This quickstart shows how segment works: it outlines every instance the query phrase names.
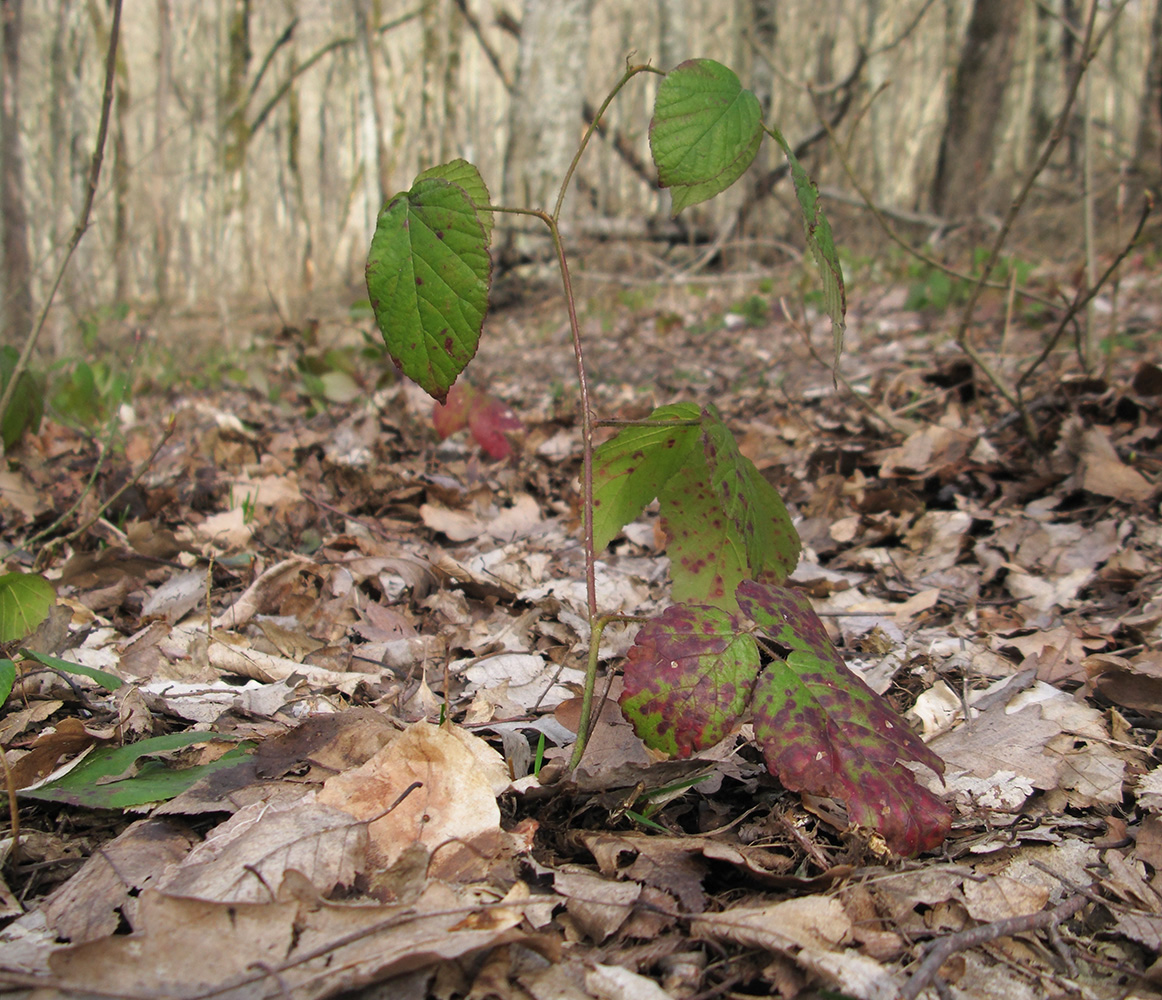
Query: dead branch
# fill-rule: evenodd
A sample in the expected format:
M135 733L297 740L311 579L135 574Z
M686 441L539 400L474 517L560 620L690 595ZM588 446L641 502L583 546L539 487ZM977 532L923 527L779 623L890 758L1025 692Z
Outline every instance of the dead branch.
M926 956L901 992L901 1000L915 1000L927 985L935 979L941 966L952 955L1004 937L1041 929L1052 929L1081 910L1089 900L1083 895L1078 895L1054 908L1023 916L1004 919L952 934L942 939L930 948Z
M295 68L280 85L255 116L250 125L249 131L250 137L262 126L281 100L285 97L296 80L328 54L340 48L354 44L357 40L355 35L335 38L323 46ZM423 8L418 7L378 26L375 30L376 35L382 34L420 16Z

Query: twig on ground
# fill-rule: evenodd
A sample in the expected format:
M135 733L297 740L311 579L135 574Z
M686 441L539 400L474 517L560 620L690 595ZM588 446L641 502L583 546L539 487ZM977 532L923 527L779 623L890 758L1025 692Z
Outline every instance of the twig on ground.
M901 1000L915 1000L919 995L936 977L940 968L947 959L958 952L967 950L997 939L1035 930L1055 928L1058 924L1079 912L1088 902L1086 895L1080 894L1050 910L1043 910L1033 914L999 920L946 936L932 946L918 968L901 991Z

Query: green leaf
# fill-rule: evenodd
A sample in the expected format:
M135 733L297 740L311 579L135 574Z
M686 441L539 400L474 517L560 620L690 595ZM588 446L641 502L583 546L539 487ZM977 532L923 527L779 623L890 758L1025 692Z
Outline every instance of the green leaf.
M18 379L9 403L0 422L0 437L6 450L15 447L26 431L38 432L43 417L45 398L43 379L26 369ZM5 391L18 362L20 352L10 345L4 345L0 350L0 395Z
M712 407L703 414L704 445L711 482L717 492L724 512L732 523L745 548L749 576L754 579L771 579L779 583L794 571L800 555L801 541L780 496L749 459L741 454L733 435Z
M626 719L632 723L638 736L652 748L683 757L718 742L730 732L745 711L760 663L757 645L738 617L716 607L681 604L668 607L659 617L644 623L628 653L624 673L624 687L619 703Z
M108 691L114 691L123 685L123 681L115 676L99 669L87 667L61 658L28 650L23 653L26 658L61 671L88 677L93 680Z
M660 406L647 418L660 426L634 426L623 428L618 435L595 450L593 471L594 487L594 544L597 551L604 549L624 526L637 519L646 505L659 495L666 483L683 464L698 435L697 426L674 426L675 421L697 421L700 415L699 407L691 402Z
M486 245L490 245L493 226L493 213L482 209L489 204L490 196L484 181L477 168L467 160L457 159L447 163L437 165L426 170L417 176L416 181L432 177L441 178L462 188L469 197L476 209L477 216L484 230Z
M393 198L380 214L371 246L366 272L370 300L387 348L399 369L439 402L444 402L449 388L475 355L487 307L491 270L487 236L492 220L483 221L473 204L473 197L462 187L436 175L418 178L410 190Z
M39 574L14 572L0 576L0 642L10 642L25 638L33 632L47 616L56 596L51 584Z
M757 680L752 705L756 740L761 745L768 768L790 790L837 797L846 803L852 823L878 831L894 851L908 855L940 846L951 827L949 806L918 784L905 762L918 762L942 775L943 763L887 704L847 667L806 597L788 588L745 581L736 592L740 607L769 638L781 646L782 658L774 658Z
M242 744L212 763L184 768L171 768L156 757L194 744L221 740L219 736L198 732L186 732L151 738L121 747L96 749L73 769L58 779L34 789L18 791L21 797L88 808L125 809L168 800L175 797L201 778L215 771L232 766L251 748L252 744Z
M13 688L16 677L16 667L14 661L7 659L0 659L0 707L6 702Z
M824 308L832 323L834 362L838 368L845 327L846 298L841 266L829 222L820 207L818 189L804 169L779 129L773 127L768 130L786 155L791 171L792 179L803 217L806 239L819 268L824 288Z
M756 95L742 88L738 78L730 69L708 58L684 62L667 75L658 89L649 136L652 155L659 172L660 185L671 189L675 217L682 209L713 197L733 184L752 163L762 139L762 109Z

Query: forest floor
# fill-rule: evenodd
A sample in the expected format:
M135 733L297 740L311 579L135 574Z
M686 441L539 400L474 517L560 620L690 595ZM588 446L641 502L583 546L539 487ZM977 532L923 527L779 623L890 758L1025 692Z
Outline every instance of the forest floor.
M661 760L637 739L616 708L618 669L636 625L608 628L601 669L614 685L579 769L569 773L588 632L579 510L580 430L568 326L558 297L527 298L490 316L470 378L511 406L523 424L509 459L491 461L465 432L437 440L430 403L364 343L369 317L345 308L315 324L257 316L202 358L176 323L144 331L169 379L144 370L98 467L104 436L49 419L0 470L0 518L9 571L40 563L57 590L57 609L17 654L21 672L0 719L19 804L19 851L8 831L0 904L0 985L36 997L634 998L801 997L1125 998L1162 990L1162 776L1157 739L1162 716L1162 338L1156 273L1134 258L1095 321L1116 326L1095 374L1083 375L1070 332L1025 384L1036 446L1001 395L971 368L949 335L955 314L924 279L854 283L842 371L858 394L832 386L826 323L810 320L812 349L767 286L740 275L665 287L579 278L581 320L599 417L641 418L656 405L683 399L714 403L793 513L805 551L792 581L810 596L851 668L887 697L946 764L944 779L921 778L953 805L953 829L941 851L903 860L848 823L841 803L783 790L743 731L688 760ZM650 510L601 556L597 593L602 610L644 615L666 607L668 582L656 512ZM1008 385L1035 359L1061 312L987 293L971 340ZM49 549L19 546L82 500ZM1068 291L1066 275L1042 273L1030 285L1049 299ZM97 678L38 665L31 651L90 667ZM215 370L199 390L184 376Z

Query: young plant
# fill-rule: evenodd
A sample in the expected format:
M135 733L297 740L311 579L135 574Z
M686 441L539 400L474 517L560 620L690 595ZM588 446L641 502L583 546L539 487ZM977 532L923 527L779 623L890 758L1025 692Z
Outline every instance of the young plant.
M783 584L799 558L800 541L779 495L745 456L714 408L685 403L661 406L645 420L627 423L615 438L595 449L589 389L568 264L557 221L573 173L604 111L627 82L644 71L662 74L650 129L650 146L661 184L672 192L674 214L726 190L748 169L766 133L787 156L809 246L822 274L824 309L831 318L836 359L841 349L845 300L839 259L815 187L779 131L763 123L759 102L730 69L709 59L688 60L666 75L646 65L629 65L599 110L561 184L553 211L492 205L480 172L461 159L421 172L409 190L392 198L379 216L366 270L370 301L389 353L401 371L442 404L476 352L489 300L493 215L502 212L534 216L547 225L561 274L576 363L583 442L581 486L590 640L585 698L572 765L579 763L588 733L602 630L618 615L603 614L596 601L595 554L658 498L671 561L674 605L643 626L627 657L621 709L645 743L683 757L723 739L749 714L768 769L788 788L843 799L853 824L878 831L893 850L907 855L939 846L951 827L948 807L918 783L906 764L916 761L941 774L943 765L883 700L848 670L807 600Z

